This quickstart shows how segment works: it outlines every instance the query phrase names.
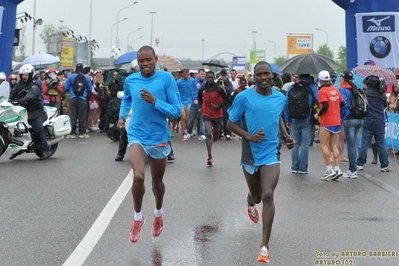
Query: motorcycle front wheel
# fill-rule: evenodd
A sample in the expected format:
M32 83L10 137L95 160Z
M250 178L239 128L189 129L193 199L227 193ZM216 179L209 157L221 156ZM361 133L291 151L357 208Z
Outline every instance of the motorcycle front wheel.
M48 158L52 156L56 151L58 147L58 143L56 143L50 146L49 147L49 154ZM43 156L42 155L42 150L40 149L35 149L35 154L39 157Z

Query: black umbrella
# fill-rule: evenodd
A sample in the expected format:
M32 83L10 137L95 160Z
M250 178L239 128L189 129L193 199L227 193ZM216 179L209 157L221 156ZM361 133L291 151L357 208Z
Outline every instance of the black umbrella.
M319 54L305 54L299 55L293 57L282 64L279 68L282 73L292 73L300 75L301 74L318 74L320 71L325 70L331 73L340 68L340 65L330 58L326 56Z
M204 65L213 67L217 67L224 68L229 66L222 63L218 59L214 58L204 62L202 62L202 65Z

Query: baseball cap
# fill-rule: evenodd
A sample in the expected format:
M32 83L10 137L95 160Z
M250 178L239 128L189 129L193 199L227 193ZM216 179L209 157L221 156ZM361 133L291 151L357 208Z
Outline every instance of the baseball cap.
M83 64L79 63L76 65L76 69L83 69Z
M227 73L226 69L221 69L220 74L220 75L225 76L227 75Z
M329 72L325 70L321 70L323 71L320 71L318 76L321 81L327 81L331 80Z
M353 73L349 71L344 71L342 75L343 78L347 80L353 80Z

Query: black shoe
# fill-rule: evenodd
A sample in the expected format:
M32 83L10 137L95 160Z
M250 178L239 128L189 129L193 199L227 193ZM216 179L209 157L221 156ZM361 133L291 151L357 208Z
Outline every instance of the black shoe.
M124 156L118 153L116 157L115 156L115 161L123 161Z
M320 143L320 140L317 139L313 141L316 143Z
M23 151L20 151L16 153L11 155L9 158L9 160L11 160L15 158L23 153Z
M168 155L167 160L170 161L171 161L175 160L175 157L173 153L172 152Z
M42 153L40 159L40 160L44 160L48 158L49 157L49 153L46 151L42 151Z

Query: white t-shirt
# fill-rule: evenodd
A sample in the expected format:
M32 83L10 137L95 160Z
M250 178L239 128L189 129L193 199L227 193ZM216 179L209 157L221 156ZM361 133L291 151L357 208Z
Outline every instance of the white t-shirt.
M10 90L10 85L8 81L3 81L0 85L0 96L4 96L8 98L9 98Z
M236 90L239 84L238 83L239 81L236 77L235 81L231 81L233 80L230 78L229 79L231 82L233 86L233 89Z

